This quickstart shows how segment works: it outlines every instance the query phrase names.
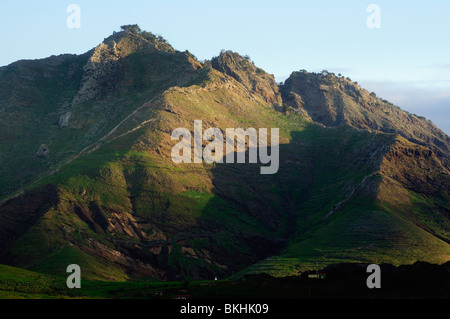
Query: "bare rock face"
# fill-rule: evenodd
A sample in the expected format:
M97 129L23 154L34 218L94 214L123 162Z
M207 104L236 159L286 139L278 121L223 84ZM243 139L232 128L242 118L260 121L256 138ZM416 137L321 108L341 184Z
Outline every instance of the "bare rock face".
M310 117L307 111L305 110L304 105L305 104L302 99L297 93L293 92L288 92L290 93L283 97L283 103L288 106L292 108L293 108L294 112L295 112L306 118L310 118Z
M39 157L44 157L44 158L48 156L50 152L50 151L47 145L46 144L42 144L39 148L36 154Z
M72 115L73 114L69 111L60 117L59 124L60 127L68 127L69 125L69 121Z
M231 51L225 51L217 57L213 58L211 62L213 68L232 77L242 84L251 91L252 91L258 94L267 102L277 105L281 105L282 101L278 86L275 81L274 76L257 67L251 62L249 58L245 58L238 54Z
M86 65L84 67L84 72L80 89L72 101L72 105L95 99L100 97L108 90L113 88L114 84L114 79L119 69L118 61L120 57L117 47L117 43L113 40L111 44L102 43L94 49L93 53Z

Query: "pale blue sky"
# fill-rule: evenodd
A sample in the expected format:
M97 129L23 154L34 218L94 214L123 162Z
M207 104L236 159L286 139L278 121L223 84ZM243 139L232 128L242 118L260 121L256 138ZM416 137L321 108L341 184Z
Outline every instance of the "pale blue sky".
M118 1L50 0L46 1L4 0L0 4L0 31L2 46L0 57L0 65L6 65L19 59L35 59L63 53L84 53L98 44L123 24L139 24L141 28L163 36L178 50L189 50L200 59L209 59L219 53L221 49L231 49L244 55L248 54L258 66L275 75L278 81L283 81L293 71L303 69L316 72L325 69L348 76L370 90L411 112L426 116L450 134L450 0L397 1L333 0L304 1L298 0L252 0L202 1L158 0L150 1L136 0ZM68 4L77 3L81 9L81 29L69 29L66 24ZM366 11L367 6L373 3L381 7L381 29L369 29L365 23L369 15Z

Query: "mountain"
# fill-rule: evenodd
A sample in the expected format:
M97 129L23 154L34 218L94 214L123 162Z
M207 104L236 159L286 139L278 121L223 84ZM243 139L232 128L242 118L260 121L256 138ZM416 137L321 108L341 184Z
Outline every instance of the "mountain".
M199 62L191 53L175 51L163 38L135 28L125 27L85 54L54 56L41 60L16 62L0 69L0 164L0 242L0 262L39 272L64 275L68 264L80 264L85 278L117 281L138 278L155 278L165 280L221 278L261 272L284 276L340 262L410 264L419 261L442 263L450 260L449 137L426 119L410 114L364 90L350 80L330 73L295 72L281 85L249 59L231 51L224 51L209 61ZM260 174L261 163L174 163L170 154L176 142L170 137L176 128L186 128L193 133L195 120L202 120L203 130L212 127L225 132L227 128L279 128L279 168L276 174ZM246 159L252 150L246 142Z
M432 122L422 117L404 111L387 101L377 97L374 92L370 93L362 88L356 83L347 78L324 71L318 74L312 74L305 71L292 73L281 88L284 101L297 109L304 110L316 122L321 123L329 127L335 127L343 125L370 131L381 131L387 133L395 133L417 144L429 147L448 165L450 160L449 153L449 137L435 126Z

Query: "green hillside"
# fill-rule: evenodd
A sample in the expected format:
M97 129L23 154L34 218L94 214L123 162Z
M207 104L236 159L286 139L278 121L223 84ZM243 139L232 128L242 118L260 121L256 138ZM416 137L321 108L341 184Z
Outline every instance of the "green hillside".
M4 200L0 206L0 262L43 273L64 276L68 263L81 265L84 280L124 281L137 279L170 281L205 280L262 272L278 276L298 275L303 271L342 262L409 264L419 261L441 264L450 260L450 216L448 156L448 137L428 121L414 118L405 130L402 125L410 115L386 102L379 101L350 81L332 75L296 74L280 88L269 74L238 54L227 51L209 61L201 63L189 52L177 52L166 42L147 33L123 31L111 36L96 48L81 56L65 56L36 61L21 61L0 69L0 107L6 115L0 146L0 194ZM260 164L203 163L175 164L171 159L173 129L184 127L192 131L196 119L203 120L203 128L280 128L280 167L275 175L260 175ZM37 156L36 152L42 143L49 147L51 153ZM386 126L386 111L398 113ZM43 83L34 72L49 71Z

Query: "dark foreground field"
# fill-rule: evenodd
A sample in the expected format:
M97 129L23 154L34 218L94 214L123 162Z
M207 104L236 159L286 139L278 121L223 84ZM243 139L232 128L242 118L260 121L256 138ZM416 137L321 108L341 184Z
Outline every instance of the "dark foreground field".
M367 277L371 274L366 272L367 265L357 264L339 264L330 266L317 272L304 273L300 276L292 277L275 278L264 274L250 275L234 280L168 282L150 281L116 282L82 281L82 287L78 289L67 289L65 278L31 272L8 266L0 266L0 298L7 299L59 299L64 298L99 299L182 299L186 300L223 299L328 299L450 299L450 261L442 265L436 265L419 262L412 265L396 267L387 264L381 265L381 288L369 289L366 284ZM322 278L311 278L307 275L320 273Z

